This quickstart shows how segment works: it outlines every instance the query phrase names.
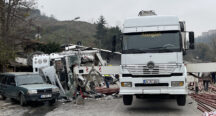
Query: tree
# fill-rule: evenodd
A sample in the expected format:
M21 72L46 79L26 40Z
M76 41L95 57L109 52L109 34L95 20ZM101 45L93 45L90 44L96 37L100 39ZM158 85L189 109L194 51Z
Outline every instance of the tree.
M99 20L98 20L96 29L96 33L95 38L96 36L96 42L95 42L97 46L97 47L105 49L112 50L112 40L113 36L117 36L117 50L120 51L121 46L120 42L121 43L119 38L120 38L121 31L119 27L118 26L114 27L111 27L109 28L105 26L106 22L104 17L102 16L100 16Z
M16 41L16 40L22 38L24 34L23 33L19 33L20 31L18 30L22 30L27 27L29 27L23 24L24 21L26 25L29 21L26 19L29 15L28 12L35 4L34 0L0 0L0 43L3 48L0 52L1 57L0 58L0 66L3 67L11 60L14 60L15 56L15 52L16 48L15 49Z
M49 42L48 44L44 45L42 45L38 46L37 50L40 51L45 52L43 53L49 54L54 53L62 51L61 50L60 44L59 44L55 42Z
M29 16L28 12L35 4L36 3L32 0L0 0L0 13L1 35L2 39L5 40L9 39L10 36L12 32L15 28L20 22L25 22L26 20L25 18Z
M6 63L7 65L11 60L12 59L16 58L15 57L15 51L3 42L0 40L0 72L4 72L5 70Z
M98 20L96 29L96 33L95 38L96 36L96 42L94 43L98 46L97 47L101 48L101 41L105 38L106 34L107 31L105 26L106 22L104 17L102 16L100 16L99 20Z
M120 38L121 31L119 27L117 26L115 27L107 28L107 32L106 35L102 41L103 48L105 49L112 50L112 40L113 36L116 36L116 40L117 38L116 43L117 43L116 46L116 50L119 51L120 51L121 47L121 43Z

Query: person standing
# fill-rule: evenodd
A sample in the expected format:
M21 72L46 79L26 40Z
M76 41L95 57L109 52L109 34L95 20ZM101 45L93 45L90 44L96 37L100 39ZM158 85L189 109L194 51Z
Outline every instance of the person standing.
M208 91L208 87L211 80L211 74L209 73L204 72L206 73L202 73L203 84L205 92L206 91Z
M214 85L216 82L216 77L215 72L212 72L211 75L212 77L212 81Z

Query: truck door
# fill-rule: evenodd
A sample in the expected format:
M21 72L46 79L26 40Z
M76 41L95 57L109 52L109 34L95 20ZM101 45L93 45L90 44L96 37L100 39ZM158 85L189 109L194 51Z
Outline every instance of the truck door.
M16 98L17 92L17 90L15 80L15 76L12 75L8 77L7 82L7 86L6 91L7 89L6 93L7 91L8 95L9 96L12 98Z

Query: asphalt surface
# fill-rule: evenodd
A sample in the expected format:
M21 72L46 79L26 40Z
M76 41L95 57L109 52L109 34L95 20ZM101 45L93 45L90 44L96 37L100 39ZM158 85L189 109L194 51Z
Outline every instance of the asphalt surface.
M132 116L130 115L137 116L144 116L142 115L149 116L201 116L202 114L203 113L196 109L196 102L195 102L189 97L188 96L186 106L181 107L177 105L176 100L168 100L160 99L162 100L154 99L134 99L133 105L129 106L124 106L122 102L122 98L114 99L101 99L97 100L93 99L89 99L85 100L85 104L83 105L77 105L72 102L64 103L60 101L55 104L54 106L49 106L46 102L45 104L39 103L33 103L28 106L24 107L19 106L18 102L13 102L9 99L5 100L6 101L0 100L0 116L73 116L127 116Z

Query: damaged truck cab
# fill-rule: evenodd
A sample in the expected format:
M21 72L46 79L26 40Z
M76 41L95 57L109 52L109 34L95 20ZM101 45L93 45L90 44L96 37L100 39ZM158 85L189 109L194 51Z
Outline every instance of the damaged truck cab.
M134 94L137 98L149 96L164 96L162 95L174 96L177 100L177 104L181 106L185 106L187 91L186 84L187 70L183 62L183 55L185 55L187 49L194 49L194 33L189 31L189 48L186 41L186 36L187 34L185 26L185 22L180 22L177 16L158 16L154 15L152 16L138 16L140 17L126 19L124 23L122 43L123 51L122 49L121 64L121 76L120 80L121 84L120 90L120 94L123 95L123 101L125 105L131 105L133 100L133 96Z

